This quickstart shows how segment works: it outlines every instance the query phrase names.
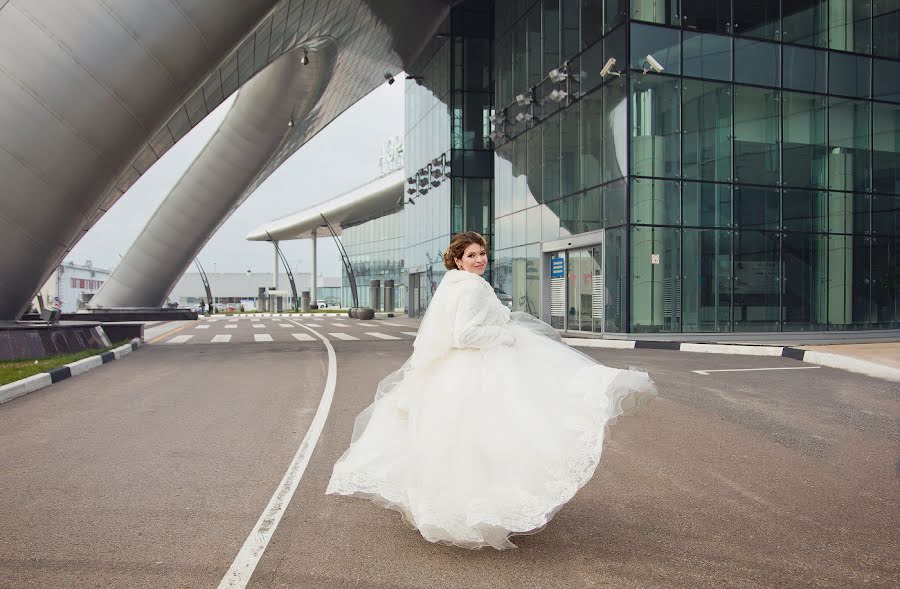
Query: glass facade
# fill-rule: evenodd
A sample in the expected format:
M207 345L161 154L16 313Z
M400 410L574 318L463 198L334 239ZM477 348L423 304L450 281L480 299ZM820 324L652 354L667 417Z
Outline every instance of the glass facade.
M493 237L494 165L489 123L494 101L493 58L493 3L469 0L454 7L418 62L411 67L407 78L405 118L405 174L408 178L404 210L409 296L408 314L415 316L423 313L444 272L443 254L453 234L468 230L480 232L491 242Z
M371 307L369 285L371 280L376 279L381 281L382 305L383 299L384 280L394 280L394 295L395 309L406 309L407 279L404 258L406 253L404 233L404 210L400 208L384 215L360 224L342 228L341 242L347 253L356 281L360 307ZM343 270L342 306L349 308L353 306L352 294L346 269ZM319 299L324 297L319 293Z
M621 332L736 332L879 329L900 327L900 6L899 0L530 0L495 1L494 82L494 285L515 310L527 311L569 330ZM559 245L581 235L578 248Z

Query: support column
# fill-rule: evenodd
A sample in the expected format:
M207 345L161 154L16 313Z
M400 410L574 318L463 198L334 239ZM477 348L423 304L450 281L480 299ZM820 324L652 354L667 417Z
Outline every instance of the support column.
M273 282L272 284L275 290L278 290L279 286L279 263L278 248L277 241L272 241L273 249Z
M312 305L317 308L317 234L315 230L311 233L311 253L312 265L311 286L310 293Z

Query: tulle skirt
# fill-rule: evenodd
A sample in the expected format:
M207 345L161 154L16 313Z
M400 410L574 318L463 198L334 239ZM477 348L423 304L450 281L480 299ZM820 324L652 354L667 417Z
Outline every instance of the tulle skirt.
M646 373L609 368L543 334L546 323L518 321L508 324L516 338L515 345L475 350L456 349L424 366L407 366L382 381L376 401L358 416L351 445L336 464L326 493L362 497L396 510L429 541L469 548L513 548L509 535L533 533L543 528L560 508L592 477L600 458L606 426L619 415L634 410L656 392Z

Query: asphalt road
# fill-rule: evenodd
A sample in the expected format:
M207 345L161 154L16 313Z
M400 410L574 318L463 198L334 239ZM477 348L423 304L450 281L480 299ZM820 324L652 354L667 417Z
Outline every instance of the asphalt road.
M383 588L474 587L896 587L900 581L900 431L900 392L897 385L827 368L698 373L692 370L810 367L792 360L645 350L586 350L605 364L649 370L662 394L640 413L614 425L597 474L541 533L514 539L519 549L470 551L429 544L391 512L361 500L323 495L332 464L346 448L356 414L371 402L376 381L401 365L411 351L413 324L400 320L395 328L379 322L318 329L361 336L353 340L330 338L336 351L337 386L329 417L304 475L250 581L249 587L360 587ZM288 334L310 331L291 327L271 342L256 341L250 322L228 329L233 341L207 344L225 324L192 323L123 359L0 406L0 587L216 587L274 492L308 428L323 391L328 359L321 341L299 341ZM395 340L360 335L367 332L397 335ZM165 343L180 335L194 335L180 345Z

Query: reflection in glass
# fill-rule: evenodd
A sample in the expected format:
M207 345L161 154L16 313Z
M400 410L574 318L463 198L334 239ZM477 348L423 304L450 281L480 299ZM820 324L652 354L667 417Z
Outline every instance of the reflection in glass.
M683 42L684 66L683 71L684 75L717 80L730 81L732 77L732 38L727 36L684 31Z
M782 202L782 227L788 231L825 233L828 228L828 203L827 192L821 191L792 189L784 191Z
M821 330L826 328L827 316L827 236L819 234L799 233L787 233L782 236L783 289L782 300L784 322L783 329L789 331Z
M822 93L826 92L826 68L828 52L809 48L784 45L782 49L784 62L783 83L784 88Z
M702 180L731 181L732 153L732 104L731 87L726 84L689 80L683 80L683 174L685 178Z
M557 114L544 121L540 126L534 129L538 131L543 130L543 189L541 194L535 196L538 203L555 199L560 195L560 125L561 115Z
M780 103L777 90L740 86L735 86L734 139L735 176L736 182L748 182L775 185L780 181L780 157L779 153L780 131Z
M639 178L633 178L631 184L631 198L632 206L631 223L654 225L676 225L680 223L680 192L678 183L670 180L654 180Z
M683 283L682 288L683 318L683 331L688 332L714 332L731 331L731 290L732 286L731 265L731 231L708 229L684 229L682 233L683 261Z
M603 118L605 123L602 162L603 178L605 182L625 176L627 159L628 139L627 112L628 107L626 79L624 76L603 86L601 91L603 95Z
M680 98L680 85L678 79L655 75L648 75L641 78L636 78L632 84L631 111L632 128L631 139L631 161L633 174L660 177L679 177L681 173Z
M900 59L900 11L895 0L874 0L873 5L873 52L875 56Z
M871 106L870 102L837 98L831 97L829 101L829 187L838 190L868 190L870 182L870 131L869 122Z
M873 98L879 100L900 103L900 62L880 59L875 59L873 69Z
M734 226L746 229L778 229L780 224L780 194L777 188L772 187L736 186L734 190Z
M743 36L777 40L780 36L781 21L780 16L780 0L757 0L752 2L744 1L738 1L734 3L734 33Z
M871 59L867 57L833 52L829 54L829 93L845 96L867 98L870 94L870 75Z
M782 0L783 30L783 41L807 46L824 47L827 43L827 24L828 20L827 7L827 0Z
M705 182L684 182L682 188L683 225L687 226L704 227L732 227L732 187L727 184L717 184Z
M872 4L871 0L829 0L829 24L828 39L830 48L843 51L870 54L871 50L871 14Z
M781 82L781 70L780 45L766 42L740 38L736 38L734 42L735 62L735 82L775 87L779 86Z
M680 330L679 322L681 307L681 261L680 228L634 226L631 230L631 322L633 332L671 332Z
M581 168L583 176L583 185L587 187L598 185L603 181L601 174L601 166L605 125L602 101L603 91L596 91L586 96L580 101L582 112L581 137Z
M873 164L873 191L878 192L900 194L900 105L873 103L873 144L874 150L872 154Z
M579 138L581 126L581 119L580 114L581 102L570 106L560 113L560 143L559 166L560 180L559 193L563 195L570 194L582 188L581 173L581 159L579 151ZM545 195L545 199L549 199L549 195Z
M731 0L681 0L684 26L689 29L709 32L730 33L731 13L730 8Z
M625 304L626 291L625 287L629 253L626 247L625 228L621 227L613 229L607 229L604 234L605 256L603 268L604 272L605 301L604 307L605 331L612 332L624 332L626 319Z
M631 0L631 11L633 19L643 21L677 26L680 25L680 19L678 13L678 0Z
M664 67L666 73L677 74L681 71L681 47L680 30L640 24L631 24L631 61L629 66L633 69L650 71L651 67L646 58L649 53L658 63Z
M734 233L734 261L733 314L735 331L778 331L780 324L780 308L779 304L781 281L778 233L743 230Z
M783 177L785 185L796 186L827 187L827 171L828 149L826 142L826 97L784 91L783 96L783 130L784 134L783 155Z

